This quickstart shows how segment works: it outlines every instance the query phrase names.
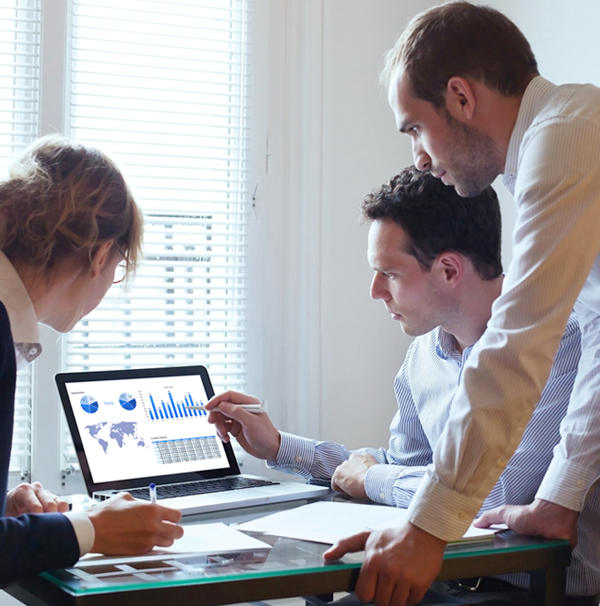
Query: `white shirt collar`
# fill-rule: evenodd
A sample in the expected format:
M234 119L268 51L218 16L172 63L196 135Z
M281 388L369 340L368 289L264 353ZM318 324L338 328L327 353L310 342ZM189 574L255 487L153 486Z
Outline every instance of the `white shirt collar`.
M4 253L0 251L0 299L6 308L9 317L13 339L15 345L18 367L22 367L26 362L30 362L40 355L41 349L38 322L32 302L24 285L14 267Z
M437 327L436 344L436 349L438 356L444 359L452 358L458 361L466 360L465 356L469 356L474 345L466 346L462 353L461 353L458 347L458 343L455 336L447 332L440 326Z
M517 175L518 169L519 153L522 141L526 132L547 101L548 96L556 89L557 86L540 76L536 76L529 84L526 89L521 102L516 122L512 132L509 144L504 172L504 183L512 190L509 185Z
M455 337L446 331L440 326L437 327L436 349L439 356L444 359L447 359L451 357L456 357L460 355L458 351L457 344Z

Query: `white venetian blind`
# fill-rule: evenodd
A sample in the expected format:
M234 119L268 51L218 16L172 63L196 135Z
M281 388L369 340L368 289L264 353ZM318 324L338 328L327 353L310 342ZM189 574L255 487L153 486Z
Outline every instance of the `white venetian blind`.
M3 0L0 4L0 160L5 169L8 160L34 140L38 134L39 74L40 33L40 0Z
M40 0L3 0L0 4L0 162L4 179L6 166L12 157L35 139L38 132L40 29ZM31 468L32 395L32 369L29 367L18 373L12 455L10 463L10 473L25 479Z
M71 137L99 146L119 164L145 216L144 261L133 283L125 289L114 285L102 304L67 336L65 367L69 370L195 364L208 365L217 390L245 385L245 351L247 175L247 0L95 0L72 0L72 21L69 124Z

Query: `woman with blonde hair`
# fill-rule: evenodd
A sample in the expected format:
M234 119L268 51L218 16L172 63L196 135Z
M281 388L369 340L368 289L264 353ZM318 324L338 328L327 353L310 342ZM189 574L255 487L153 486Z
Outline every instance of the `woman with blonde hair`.
M27 149L10 169L8 178L0 184L0 515L0 585L49 569L70 566L82 555L90 551L114 555L143 553L157 546L167 546L182 535L179 511L153 504L135 502L130 495L123 494L85 512L68 512L66 503L48 492L38 483L21 485L6 493L12 436L16 368L34 360L41 352L38 324L42 323L60 332L66 332L98 305L114 281L117 266L123 264L126 278L134 272L141 251L142 229L141 214L118 168L101 152L54 135L40 139Z

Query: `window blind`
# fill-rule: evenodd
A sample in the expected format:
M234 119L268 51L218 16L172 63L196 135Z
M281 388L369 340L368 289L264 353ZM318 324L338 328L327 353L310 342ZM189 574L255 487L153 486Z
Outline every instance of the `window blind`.
M4 0L0 6L0 163L4 179L6 166L13 156L34 140L38 134L39 107L40 6L41 0ZM31 469L32 393L32 367L18 372L17 385L13 445L10 463L10 473L18 479L27 479Z
M8 160L16 153L28 145L37 136L38 130L40 28L40 0L4 0L0 6L0 159L5 169Z
M208 365L216 389L244 387L246 368L246 279L248 50L247 33L248 8L246 0L187 1L131 0L125 4L119 0L72 0L69 126L71 137L100 147L120 166L145 216L144 259L134 280L128 287L113 286L100 306L65 337L64 369L75 370L194 364Z

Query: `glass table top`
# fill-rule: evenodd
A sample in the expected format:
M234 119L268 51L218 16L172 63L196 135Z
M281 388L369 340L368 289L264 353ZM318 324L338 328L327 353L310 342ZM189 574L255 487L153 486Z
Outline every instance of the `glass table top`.
M265 535L260 535L261 540L271 545L271 548L229 553L199 554L170 554L145 558L120 559L106 564L81 562L73 568L44 573L43 577L72 595L81 596L109 592L179 586L251 579L266 579L270 577L328 572L333 570L360 568L363 556L363 552L345 556L343 560L331 563L324 560L322 555L328 549L328 545ZM566 541L555 541L518 536L510 531L505 531L492 539L472 544L449 546L446 551L445 559L450 559L521 551L565 545Z

